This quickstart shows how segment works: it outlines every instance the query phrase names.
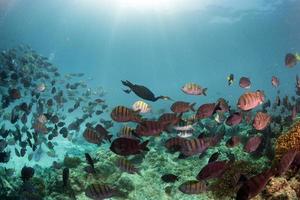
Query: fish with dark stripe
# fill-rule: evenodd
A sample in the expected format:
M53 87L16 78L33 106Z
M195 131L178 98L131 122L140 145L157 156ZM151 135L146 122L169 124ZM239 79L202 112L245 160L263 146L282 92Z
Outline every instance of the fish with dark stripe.
M85 195L90 198L96 200L104 199L114 197L112 196L117 196L118 192L118 191L110 186L106 185L96 184L92 184L88 186L85 191Z
M139 136L157 136L161 134L166 128L168 124L164 123L160 121L152 121L148 120L150 121L145 121L139 124L136 129L136 134Z
M188 139L186 139L181 137L171 137L173 138L169 138L165 143L165 146L168 150L173 152L180 151L182 147L184 141Z
M134 122L141 123L142 121L141 117L138 113L140 112L138 111L133 111L132 109L122 106L118 106L114 108L111 113L111 117L114 121L119 122Z
M194 181L188 181L186 182L185 182L179 186L179 190L184 193L187 194L199 194L206 191L207 189L207 187L205 183L204 182Z
M121 170L131 174L138 173L139 171L134 165L127 160L122 158L119 158L116 163L116 164Z

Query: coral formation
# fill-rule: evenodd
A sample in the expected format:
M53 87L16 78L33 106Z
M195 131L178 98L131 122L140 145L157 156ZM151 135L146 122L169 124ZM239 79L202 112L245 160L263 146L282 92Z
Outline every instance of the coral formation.
M281 157L284 153L291 149L293 149L300 150L300 120L298 120L282 135L279 137L278 137L275 148L275 155L277 159Z

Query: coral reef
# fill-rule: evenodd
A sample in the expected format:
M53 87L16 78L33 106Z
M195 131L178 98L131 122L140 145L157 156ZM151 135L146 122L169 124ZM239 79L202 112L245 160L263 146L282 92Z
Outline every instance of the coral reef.
M283 135L279 136L276 142L275 149L275 153L276 159L280 158L284 153L291 149L293 149L300 150L300 120L299 120L295 122L294 123Z

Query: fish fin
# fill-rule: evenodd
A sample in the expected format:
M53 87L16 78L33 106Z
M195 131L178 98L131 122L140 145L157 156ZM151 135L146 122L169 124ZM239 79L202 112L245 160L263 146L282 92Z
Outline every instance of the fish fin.
M207 90L209 89L205 88L204 88L202 93L203 93L204 96L207 96Z
M129 89L123 89L124 92L128 94L132 91Z
M149 151L149 148L147 146L149 142L149 140L147 140L140 145L140 149L144 151Z
M111 142L111 137L112 139L113 135L107 135L106 138L109 142L110 144Z
M194 106L197 104L195 102L190 105L190 109L194 112L196 111L194 108Z

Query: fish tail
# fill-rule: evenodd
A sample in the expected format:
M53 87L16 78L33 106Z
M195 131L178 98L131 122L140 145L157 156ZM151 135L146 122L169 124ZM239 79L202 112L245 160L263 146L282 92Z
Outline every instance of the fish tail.
M144 142L140 145L141 150L145 151L149 151L149 148L147 147L149 140L148 140Z
M195 102L190 105L190 109L194 112L196 111L194 107L196 104Z
M207 88L204 88L203 91L203 95L206 96L207 96Z
M130 88L134 85L129 81L127 80L125 81L121 81L123 85L129 87Z

